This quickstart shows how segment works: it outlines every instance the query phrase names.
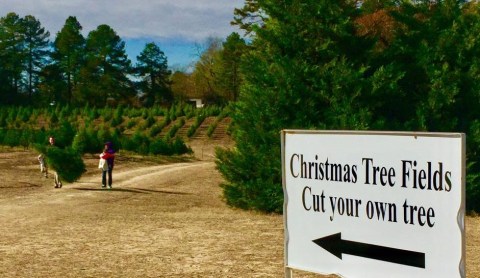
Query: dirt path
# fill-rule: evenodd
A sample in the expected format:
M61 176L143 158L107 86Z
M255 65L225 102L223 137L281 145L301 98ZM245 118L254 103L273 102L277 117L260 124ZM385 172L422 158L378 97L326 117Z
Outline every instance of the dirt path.
M0 151L0 277L283 277L283 218L278 215L267 215L228 208L222 200L220 184L222 180L212 160L163 163L141 159L119 159L114 174L114 188L110 190L100 189L100 174L95 167L97 160L93 157L85 159L89 170L79 182L65 185L61 190L54 189L52 180L41 177L33 151ZM480 218L467 219L467 277L480 277L478 258L480 242ZM318 275L296 271L294 277L323 277Z

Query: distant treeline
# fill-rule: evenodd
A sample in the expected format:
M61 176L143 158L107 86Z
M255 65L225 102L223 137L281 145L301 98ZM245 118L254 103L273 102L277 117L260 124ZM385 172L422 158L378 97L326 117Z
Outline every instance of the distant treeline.
M157 45L149 42L138 57L138 64L133 66L127 56L125 50L125 44L112 28L107 25L101 25L89 33L85 39L81 33L82 27L75 17L69 16L63 27L57 34L53 42L49 40L50 34L34 16L28 15L22 18L12 12L0 18L0 103L7 104L17 104L26 103L31 104L56 102L83 105L87 104L102 107L109 102L120 103L132 103L140 91L151 103L170 100L172 96L168 84L168 80L170 73L167 67L167 58ZM131 77L135 77L135 83Z
M112 106L123 104L148 107L155 105L171 105L174 99L202 98L212 103L224 103L237 99L242 78L239 69L242 54L247 50L245 42L238 34L233 33L223 42L219 39L210 39L204 47L197 45L198 59L191 72L177 71L173 73L169 70L166 54L153 42L148 43L136 58L137 62L134 66L126 54L125 43L110 26L104 24L89 32L85 38L82 34L82 27L75 16L68 17L60 30L50 42L50 34L33 15L22 17L12 11L0 19L0 104L15 105L27 105L43 106L52 103L80 106L87 105L99 107Z

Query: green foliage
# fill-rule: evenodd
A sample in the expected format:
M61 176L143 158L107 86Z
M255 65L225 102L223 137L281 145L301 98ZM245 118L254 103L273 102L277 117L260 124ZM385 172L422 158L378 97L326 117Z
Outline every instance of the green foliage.
M56 145L62 148L64 148L68 146L71 146L73 139L76 133L76 131L70 122L66 121L62 121L57 129L53 130L51 135L55 137Z
M6 132L3 139L3 144L11 147L16 146L17 146L19 142L18 139L19 138L21 137L21 130L11 129L10 129L6 131Z
M72 143L72 149L81 154L85 153L85 151L87 148L87 135L84 129L81 129L75 136Z
M97 140L102 143L99 145L103 146L104 143L112 140L112 136L110 131L109 129L104 127L99 129L97 135Z
M177 116L177 107L175 106L171 106L168 112L168 116L169 120L174 121L176 120Z
M168 113L167 113L165 117L160 125L161 129L162 129L169 125L172 121Z
M209 116L216 116L220 115L220 114L223 110L222 106L212 105L211 105L202 109L200 113L201 113L208 117Z
M145 93L143 100L145 106L150 107L155 104L170 102L172 98L169 86L169 82L168 79L171 73L168 69L168 65L167 58L162 50L154 43L147 43L137 59L138 63L136 69L136 73L140 80L139 85Z
M174 138L174 137L177 132L185 123L185 119L183 118L181 118L177 123L170 128L166 135L167 138Z
M151 143L148 137L138 132L132 136L131 140L133 147L133 149L132 150L140 154L142 154L147 155L149 152L150 143Z
M124 112L123 111L123 106L120 106L115 109L115 110L112 121L111 120L111 124L114 128L115 127L119 125L123 122L123 118L122 116Z
M211 138L219 123L230 113L231 113L231 106L227 106L220 112L213 123L208 127L207 132L207 136Z
M50 124L53 126L57 124L59 120L55 112L53 112L50 118Z
M189 119L193 117L194 115L195 117L195 108L191 105L184 105L183 108L183 115L185 115L187 119Z
M53 44L54 48L53 59L60 76L65 76L67 82L61 82L52 86L55 88L60 88L61 92L54 100L61 102L72 102L74 94L74 91L78 89L75 86L80 79L80 67L82 66L85 55L85 39L81 33L82 27L75 16L69 16L66 20L64 25L57 35ZM51 83L51 79L44 83Z
M157 125L153 125L152 128L151 128L149 133L150 137L154 138L155 137L161 132L163 128L163 124L155 124Z
M240 93L240 86L242 82L242 76L240 68L242 61L243 54L247 52L247 46L245 42L238 33L233 33L228 36L223 44L223 48L220 54L219 63L219 67L217 81L221 90L220 94L226 99L232 101L237 101Z
M0 128L6 128L7 126L7 115L6 110L0 109Z
M158 139L151 143L149 148L149 152L154 155L165 154L170 154L171 152L170 147L166 141L162 139Z
M153 42L147 43L137 58L137 64L133 66L125 53L125 43L110 26L103 24L88 33L86 39L82 34L84 29L75 16L69 16L60 30L55 35L53 42L49 41L50 34L32 14L22 18L13 11L0 18L0 104L26 104L44 106L52 104L87 105L102 107L120 104L137 105L138 101L136 90L140 90L142 97L139 102L146 107L173 102L171 71L168 67L168 60L164 52ZM195 94L200 97L219 103L234 99L239 93L239 85L242 79L239 70L240 61L246 46L244 41L238 34L234 33L223 43L221 38L210 39L195 66L194 73L180 73L185 77L180 87L191 92L183 92L175 97L179 99L186 99L188 95ZM129 76L135 76L136 83Z
M213 122L208 128L207 131L207 135L208 137L212 137L213 133L217 127L218 123L218 121Z
M480 160L479 104L480 41L476 39L480 30L480 6L477 2L451 1L412 1L396 2L394 9L381 10L385 7L391 7L391 1L386 5L371 0L364 8L356 6L355 1L307 1L293 0L278 5L268 1L250 1L243 10L236 10L236 22L255 33L249 52L242 59L243 83L239 100L233 111L235 150L217 150L217 167L226 179L223 189L228 204L243 208L275 212L282 212L283 196L281 182L280 143L279 131L286 128L311 129L358 129L466 132L467 136L467 155L469 163L467 178L467 209L477 209L480 202L479 186ZM366 25L380 10L386 16L382 19L393 21L391 25L373 26ZM362 27L367 29L366 33L359 32Z
M109 121L113 118L113 114L111 109L105 108L107 109L102 109L101 114L103 117L104 122L108 122Z
M142 111L141 114L141 115L143 119L147 119L148 118L150 114L149 115L149 110L144 108L140 110Z
M194 123L191 125L187 131L187 135L189 138L193 136L200 125L202 124L206 117L205 115L198 115L195 119Z
M66 148L64 149L53 146L34 145L34 148L41 153L45 155L47 164L48 166L56 171L59 176L61 180L68 182L73 182L79 179L86 170L86 168L81 156L78 152L71 148Z
M161 154L164 155L173 155L177 154L178 155L187 153L191 153L191 149L185 145L185 144L182 139L177 137L172 141L165 139L154 140L150 145L150 149L149 150L150 154L157 155Z
M127 126L125 126L129 129L130 129L136 125L136 121L133 119L132 119L127 122Z
M146 155L151 154L155 155L159 154L168 155L187 153L191 151L182 140L171 140L175 134L185 123L185 119L181 117L167 134L166 138L155 138L171 121L169 117L170 113L166 113L166 115L160 123L155 124L155 115L161 114L165 112L163 108L143 109L128 109L120 107L112 111L87 107L80 109L63 106L57 106L44 109L32 109L28 107L10 108L0 107L0 119L12 118L12 123L0 128L0 145L13 146L22 146L27 147L32 144L43 145L48 144L48 136L54 136L56 140L56 146L63 148L71 148L80 154L89 153L97 153L101 151L104 143L108 141L113 142L116 150L125 149ZM116 117L123 117L122 114L131 114L142 115L137 112L145 113L146 119L142 124L137 125L137 119L130 119L126 126L132 128L153 125L148 133L144 133L140 127L132 137L122 133L125 128L121 126L114 128L112 124ZM54 118L55 125L47 131L43 128L37 129L37 118L50 120ZM113 115L110 124L104 121L109 114ZM182 110L183 106L178 106L174 111ZM63 115L60 121L56 115ZM95 125L91 118L97 118ZM22 125L21 129L16 126Z
M98 137L98 131L92 127L90 126L85 129L86 141L84 149L85 154L86 153L97 153L101 151L104 142L101 142Z
M192 151L184 142L181 138L177 137L176 137L171 145L172 150L172 154L179 154L192 153Z
M102 24L88 34L85 43L85 64L80 71L80 79L78 91L75 96L81 104L87 103L104 107L113 102L118 103L128 102L135 94L133 83L127 76L131 71L131 62L128 58L125 51L125 44L113 29L109 25Z
M150 127L156 122L155 119L152 117L154 116L149 115L145 120L142 126L143 131L145 129L151 128Z

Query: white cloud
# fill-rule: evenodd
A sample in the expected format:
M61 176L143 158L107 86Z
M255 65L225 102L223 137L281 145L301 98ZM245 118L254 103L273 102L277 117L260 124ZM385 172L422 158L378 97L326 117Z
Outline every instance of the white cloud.
M54 35L60 30L68 16L76 16L83 28L85 34L94 29L101 24L107 24L111 27L123 38L140 38L144 37L159 38L181 38L193 41L201 41L210 36L226 37L230 32L238 30L230 25L235 7L242 7L244 0L155 0L112 0L108 1L92 0L0 0L0 16L4 16L9 12L15 12L21 16L30 14L39 19L43 26Z

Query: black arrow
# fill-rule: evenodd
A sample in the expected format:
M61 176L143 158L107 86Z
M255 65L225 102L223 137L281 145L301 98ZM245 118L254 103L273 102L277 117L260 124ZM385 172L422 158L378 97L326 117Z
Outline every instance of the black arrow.
M416 267L425 268L425 253L392 248L388 247L369 244L345 240L341 240L341 233L338 233L314 240L313 242L342 260L342 253L346 254L384 261L394 263Z

